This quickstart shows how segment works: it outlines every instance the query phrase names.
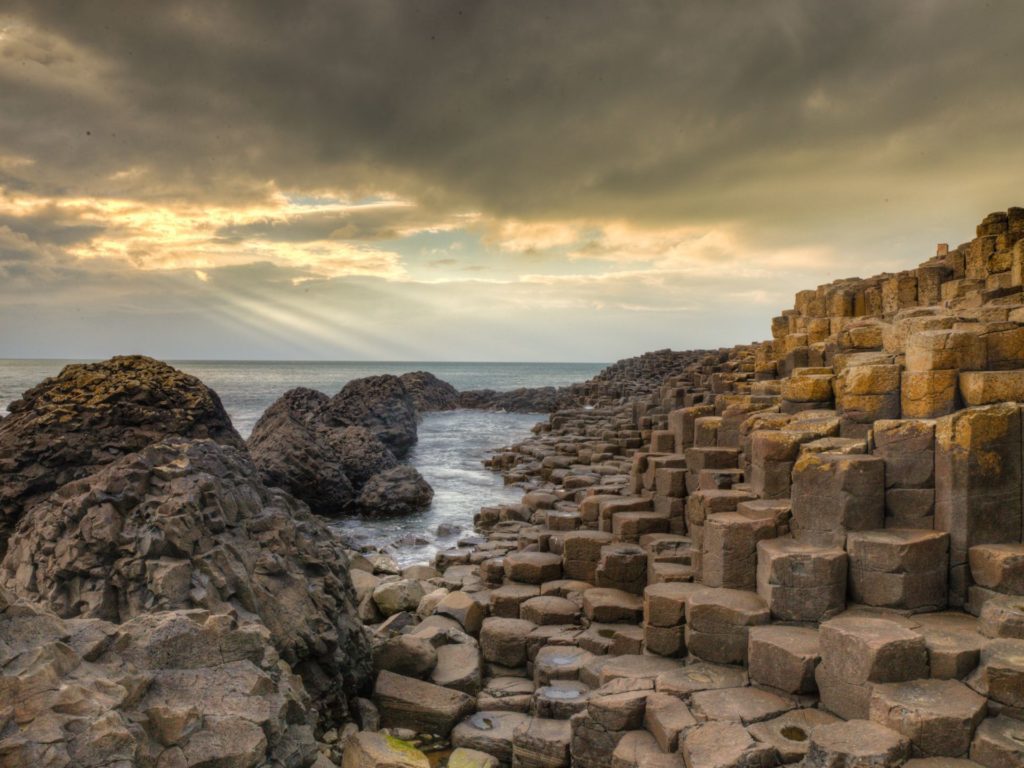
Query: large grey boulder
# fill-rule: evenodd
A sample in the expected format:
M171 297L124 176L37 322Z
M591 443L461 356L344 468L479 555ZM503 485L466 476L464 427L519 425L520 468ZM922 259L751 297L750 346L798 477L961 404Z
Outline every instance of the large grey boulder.
M365 686L371 673L370 648L355 613L355 595L348 572L348 561L339 539L302 504L278 489L267 489L245 450L211 441L169 438L112 462L93 475L72 482L34 505L22 518L0 565L0 583L21 597L43 603L64 618L94 618L123 623L153 611L201 608L214 612L230 611L262 622L282 659L301 675L320 712L340 719L346 716L349 699Z

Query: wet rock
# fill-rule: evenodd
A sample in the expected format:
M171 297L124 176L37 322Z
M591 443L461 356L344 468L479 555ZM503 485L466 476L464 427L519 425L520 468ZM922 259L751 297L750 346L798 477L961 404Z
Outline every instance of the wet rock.
M407 465L399 465L376 474L363 486L356 501L356 508L363 514L371 516L404 515L426 508L432 501L434 493L432 488L415 468Z

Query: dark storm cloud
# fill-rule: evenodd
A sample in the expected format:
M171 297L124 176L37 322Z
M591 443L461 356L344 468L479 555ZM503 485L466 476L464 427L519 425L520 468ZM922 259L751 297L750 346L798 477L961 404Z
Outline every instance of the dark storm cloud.
M955 184L972 169L980 178L1021 159L1018 136L1024 105L1017 97L1024 58L1019 39L1024 5L1014 2L614 2L399 2L395 0L208 3L33 0L15 4L7 25L32 29L35 37L5 53L0 146L36 161L29 176L40 187L140 196L236 199L264 194L270 179L284 188L396 192L436 210L478 209L497 215L544 218L622 216L653 225L742 218L786 225L807 220L811 202L818 218L856 218L866 206L922 194L934 199L937 185ZM25 79L23 72L48 63L47 78ZM60 67L82 70L72 88ZM110 179L130 167L137 173Z

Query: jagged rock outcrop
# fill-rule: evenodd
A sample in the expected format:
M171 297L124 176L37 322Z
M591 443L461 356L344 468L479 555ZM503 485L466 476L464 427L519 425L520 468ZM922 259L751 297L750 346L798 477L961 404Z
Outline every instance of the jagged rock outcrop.
M119 626L99 619L62 620L40 605L16 601L10 593L0 590L0 763L6 766L33 766L39 768L79 768L86 766L161 768L172 766L309 766L316 759L315 722L302 683L282 665L265 626L199 610L146 613Z
M31 503L66 483L89 474L104 465L170 435L194 438L208 438L227 445L244 446L215 392L195 378L157 360L141 356L124 356L93 364L68 365L58 376L42 381L9 406L10 415L0 422L0 553L9 532Z
M0 582L19 597L44 603L63 618L95 618L117 623L130 621L154 611L199 608L257 619L266 627L279 655L302 677L317 709L331 721L348 716L348 702L368 680L369 656L366 640L355 617L355 596L348 572L348 561L338 539L300 503L282 491L265 487L245 450L207 440L169 438L118 459L89 477L73 481L29 509L19 522L0 567Z
M417 371L402 374L399 378L412 399L414 406L419 413L453 410L459 407L459 392L450 384L438 378L434 374L424 371Z
M367 428L390 449L397 458L403 458L417 441L417 412L412 398L398 377L391 375L381 375L356 379L347 383L320 411L322 423L332 427L362 426Z
M389 381L365 385L353 381L334 398L312 390L301 388L289 391L271 405L256 424L248 442L249 450L266 484L284 489L308 504L315 513L331 517L351 513L372 515L408 513L429 505L433 491L414 467L400 466L393 452L378 436L386 423L403 432L410 424L415 438L415 412L410 423L406 410L410 396L398 393L394 385L402 386L396 377L373 377ZM369 401L361 412L354 393L368 393ZM364 424L343 423L356 416L364 420Z

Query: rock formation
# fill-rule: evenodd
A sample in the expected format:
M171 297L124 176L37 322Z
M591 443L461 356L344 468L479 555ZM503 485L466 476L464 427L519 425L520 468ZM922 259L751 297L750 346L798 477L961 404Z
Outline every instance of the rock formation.
M292 389L271 405L256 424L248 441L249 450L266 484L284 489L308 504L315 513L331 517L352 513L371 515L404 514L429 506L434 492L414 467L400 466L389 444L401 446L403 455L415 441L417 414L401 380L391 375L350 381L334 398L305 388Z
M1024 767L1024 208L987 216L973 240L902 273L843 280L797 294L795 307L772 320L772 340L712 351L660 352L620 362L590 381L558 391L564 402L526 441L496 453L487 463L525 491L521 503L483 507L474 523L484 538L437 554L433 570L415 566L392 576L382 567L359 575L360 614L373 628L379 726L428 750L453 747L467 764L591 768L762 768L798 762L805 766ZM365 735L356 752L401 765L423 764L423 754L394 753Z
M0 422L0 553L10 531L31 503L70 481L90 474L100 467L168 436L211 439L227 445L240 446L244 443L232 426L216 394L194 377L181 372L164 363L142 356L115 357L102 363L67 366L57 377L50 378L29 390L9 407L10 415Z
M120 625L96 619L62 620L39 606L17 602L0 589L0 693L0 761L4 766L153 768L208 765L311 765L317 756L313 714L301 682L280 662L264 626L198 610L147 613Z
M193 378L149 358L131 357L88 366L73 366L26 393L0 431L5 549L0 568L0 763L6 766L322 766L328 746L315 740L361 718L357 697L369 680L371 662L367 638L357 619L348 556L333 533L301 503L280 490L267 488L214 393Z
M397 458L404 458L416 441L417 412L412 398L399 378L390 374L356 379L347 383L320 411L320 418L327 426L334 427L362 426L367 428L392 451Z
M415 409L420 413L452 410L459 407L459 393L452 385L439 379L433 374L423 371L417 371L402 374L399 378L412 399Z

